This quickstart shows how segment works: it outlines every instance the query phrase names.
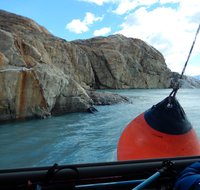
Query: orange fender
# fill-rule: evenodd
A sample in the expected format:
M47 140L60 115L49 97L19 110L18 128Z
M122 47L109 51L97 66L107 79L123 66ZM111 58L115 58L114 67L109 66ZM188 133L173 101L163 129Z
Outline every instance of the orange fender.
M200 155L200 145L199 140L193 128L188 128L187 131L182 134L168 134L157 130L153 128L147 122L145 118L144 113L143 113L137 117L131 122L128 125L123 132L120 138L118 143L117 154L117 160L133 160L140 159L159 158L163 158L183 156L189 156Z

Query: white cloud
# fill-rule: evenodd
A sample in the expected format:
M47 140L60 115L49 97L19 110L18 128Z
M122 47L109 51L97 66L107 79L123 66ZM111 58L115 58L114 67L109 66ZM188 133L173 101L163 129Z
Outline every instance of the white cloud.
M198 26L198 22L200 21L200 4L195 0L185 1L187 0L180 0L180 6L174 9L169 7L158 7L149 11L146 7L142 7L138 8L135 12L128 14L125 18L123 23L121 24L122 30L117 32L129 37L139 38L147 42L159 50L164 56L169 67L174 71L181 72L183 66L187 57L190 48L193 41L196 30ZM197 55L197 51L200 47L194 49L193 56ZM162 3L172 1L168 0L162 0ZM190 73L188 68L187 74L192 74L192 70ZM200 40L199 38L196 44L200 44Z
M149 6L153 4L154 3L158 2L160 0L80 0L80 1L89 3L93 3L97 5L101 6L106 3L108 3L115 4L117 7L113 12L119 15L122 15L140 6ZM169 0L161 0L163 1L171 1ZM176 0L170 0L173 1L178 1ZM162 2L164 3L166 2Z
M186 72L189 74L187 75L194 76L200 75L200 66L198 65L199 66L195 65L190 65L186 68Z
M100 21L104 18L102 17L95 17L95 15L93 13L87 12L83 20L82 21L79 19L74 19L69 23L66 25L66 29L67 29L72 32L74 32L78 34L86 32L89 30L89 25L90 25L97 21Z
M117 14L122 15L131 11L135 9L140 6L148 6L152 5L152 4L157 2L159 0L122 0L118 1L115 1L116 4L118 4L117 8L114 10L112 11Z
M182 0L160 0L161 5L162 4L171 3L178 3Z
M110 33L111 29L110 27L105 27L98 30L95 30L93 34L95 36L102 36L107 34Z
M89 12L87 12L83 21L83 23L87 24L88 25L92 24L97 21L100 21L104 18L102 17L95 17L95 15Z
M83 22L78 19L73 19L71 22L66 25L66 29L67 29L72 32L79 34L85 32L87 32L89 29L86 23Z
M96 4L100 6L104 4L104 3L111 2L113 1L111 0L79 0L85 2L92 3Z
M106 3L110 3L115 4L118 6L116 10L116 13L123 14L127 11L128 11L135 8L135 7L141 5L142 3L143 7L145 5L152 5L150 4L160 1L158 0L78 0L84 2L93 3L97 5L101 6ZM163 1L171 1L169 0L160 0ZM179 1L177 0L170 0L173 1Z
M138 5L137 1L124 0L123 2L120 2L116 10L112 11L115 13L121 15L131 10L136 8Z
M124 22L120 24L121 30L114 33L120 33L128 37L133 37L142 39L156 48L164 55L167 64L170 69L174 71L181 72L183 66L185 62L193 40L197 28L200 21L200 2L197 0L79 0L84 2L94 3L100 6L106 3L110 3L114 5L111 12L121 16L125 15L124 18ZM200 46L200 35L197 41L191 58L196 56L199 52ZM191 74L198 70L198 66L192 67L196 69L186 69L186 74ZM94 32L94 35L102 34L98 30ZM190 59L188 66L193 65L192 59Z

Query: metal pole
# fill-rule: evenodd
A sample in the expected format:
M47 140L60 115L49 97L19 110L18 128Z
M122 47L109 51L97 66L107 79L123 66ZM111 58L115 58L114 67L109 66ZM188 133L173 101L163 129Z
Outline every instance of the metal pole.
M151 176L144 181L134 188L132 189L135 190L141 190L142 189L154 181L158 178L160 177L161 173L159 172L157 172Z
M132 189L133 190L140 190L142 189L151 183L156 180L164 173L173 167L174 164L170 161L169 160L165 160L164 162L163 160L162 166L163 164L163 168L159 169L158 171L148 178L143 182L139 184L139 185Z

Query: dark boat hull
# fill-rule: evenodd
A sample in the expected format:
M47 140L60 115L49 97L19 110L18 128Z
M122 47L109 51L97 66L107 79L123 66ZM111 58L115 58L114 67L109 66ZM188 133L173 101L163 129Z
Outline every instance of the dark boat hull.
M127 161L111 162L101 163L85 164L67 165L48 167L27 168L15 169L4 170L0 170L0 189L31 189L38 185L42 187L41 189L109 189L131 189L139 183L155 173L158 169L162 168L163 161L170 160L173 164L172 172L167 173L162 176L157 180L150 185L149 188L158 189L162 186L172 185L178 173L186 167L191 164L195 162L200 160L200 156L196 156L194 157L181 157L177 158L157 159Z

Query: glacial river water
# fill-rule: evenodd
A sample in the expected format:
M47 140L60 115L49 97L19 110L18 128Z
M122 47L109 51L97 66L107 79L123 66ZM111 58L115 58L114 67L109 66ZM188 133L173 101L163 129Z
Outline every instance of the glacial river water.
M169 89L165 89L163 90L118 90L114 92L127 96L131 99L132 103L121 104L108 106L100 106L96 107L99 111L94 114L84 113L76 113L59 116L41 120L31 120L27 121L3 124L0 125L0 169L9 168L34 167L39 166L47 166L52 165L55 163L61 164L82 163L113 161L116 161L116 151L118 140L125 126L135 117L163 99L172 91ZM177 98L184 109L188 117L199 137L200 137L200 89L180 89L177 95Z

